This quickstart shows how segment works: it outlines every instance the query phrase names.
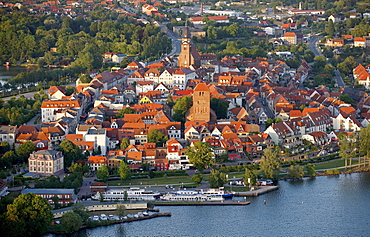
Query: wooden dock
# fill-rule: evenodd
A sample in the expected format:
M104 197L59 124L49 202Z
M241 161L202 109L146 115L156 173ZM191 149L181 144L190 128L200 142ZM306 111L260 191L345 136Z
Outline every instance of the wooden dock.
M252 191L242 192L237 192L233 195L235 196L246 197L254 196L258 196L266 193L269 192L279 189L279 186L264 186L260 188Z
M154 205L157 206L233 206L244 205L248 205L251 203L248 201L226 201L224 202L155 202Z

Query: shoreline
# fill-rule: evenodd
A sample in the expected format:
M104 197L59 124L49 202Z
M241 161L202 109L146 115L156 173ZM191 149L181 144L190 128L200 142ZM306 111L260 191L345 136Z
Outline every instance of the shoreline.
M104 223L96 221L88 221L95 224L98 224L95 226L87 226L86 224L80 227L78 230L66 235L72 235L72 234L85 229L90 229L105 226L109 226L123 223L127 223L136 221L140 221L144 220L151 219L159 217L170 217L173 215L170 213L154 213L154 214L147 216L140 217L136 218L129 218L121 220L108 220L108 221ZM62 233L61 233L49 231L47 234L57 235L64 234Z

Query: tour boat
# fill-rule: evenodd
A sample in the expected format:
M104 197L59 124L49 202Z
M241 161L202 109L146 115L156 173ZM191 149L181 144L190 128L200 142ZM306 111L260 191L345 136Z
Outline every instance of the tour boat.
M113 201L120 200L120 201L125 199L125 193L127 193L127 200L131 200L152 201L157 199L160 195L160 193L155 193L152 191L139 188L131 188L129 189L111 189L101 193L97 192L93 197L92 195L92 199L96 200L100 200L100 196L102 195L104 201Z
M200 193L199 191L191 190L178 190L180 191L164 194L166 195L161 196L161 200L166 201L182 201L197 202L211 201L220 202L224 200L224 198L220 195L218 196L210 194L209 195Z
M224 198L232 198L235 193L236 192L230 191L226 191L222 188L218 188L220 189L201 189L200 192L202 194L208 195L221 196Z

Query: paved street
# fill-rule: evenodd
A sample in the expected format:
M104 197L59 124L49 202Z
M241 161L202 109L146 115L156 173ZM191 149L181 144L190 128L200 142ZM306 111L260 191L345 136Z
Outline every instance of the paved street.
M310 40L308 45L310 50L314 53L315 56L324 56L321 51L318 45L319 36L315 35L313 35L310 39ZM333 79L335 79L339 88L345 88L346 86L342 78L338 69L334 70L335 76L333 76Z
M318 47L318 43L319 37L316 35L314 35L310 37L309 44L308 43L309 48L314 54L316 56L324 56L321 51Z
M337 68L334 72L335 74L334 78L336 79L338 86L338 87L342 87L345 88L346 86L342 78L338 69Z

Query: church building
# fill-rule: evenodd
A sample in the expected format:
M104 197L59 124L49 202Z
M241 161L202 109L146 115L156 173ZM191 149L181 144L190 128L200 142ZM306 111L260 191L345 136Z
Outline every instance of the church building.
M187 121L193 121L212 122L212 123L217 121L217 117L215 113L210 107L210 92L206 84L204 83L200 83L194 88L193 95L193 104L191 108L187 111L186 116Z
M181 51L178 58L178 67L183 68L189 68L192 64L196 67L200 67L201 63L201 59L199 54L196 50L195 46L194 45L191 41L191 37L189 27L186 25L182 36Z

